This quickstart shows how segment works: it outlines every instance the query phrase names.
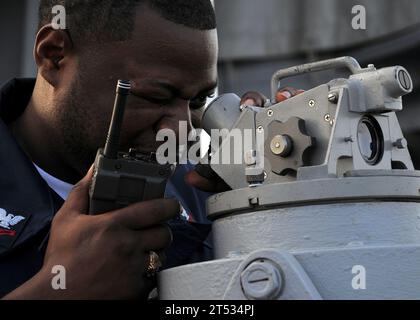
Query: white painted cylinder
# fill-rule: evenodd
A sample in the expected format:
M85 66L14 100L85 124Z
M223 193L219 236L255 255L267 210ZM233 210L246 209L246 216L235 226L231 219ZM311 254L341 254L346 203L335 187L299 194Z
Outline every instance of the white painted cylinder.
M410 202L365 202L363 203L349 203L316 205L282 208L228 216L216 220L213 225L215 258L219 259L238 254L245 254L264 248L274 248L285 251L320 249L338 249L353 245L370 246L420 245L420 203Z

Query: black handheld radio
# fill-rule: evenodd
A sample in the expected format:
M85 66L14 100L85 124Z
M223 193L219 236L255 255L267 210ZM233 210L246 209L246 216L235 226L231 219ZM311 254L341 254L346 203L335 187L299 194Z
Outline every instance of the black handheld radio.
M94 174L89 193L90 197L90 208L89 213L92 215L100 214L121 208L138 202L163 198L165 191L167 182L173 172L174 166L169 164L163 165L158 164L156 158L156 154L144 154L132 149L127 153L119 152L119 143L125 109L126 102L131 90L131 86L129 81L118 80L115 103L110 127L104 150L99 148L94 165Z

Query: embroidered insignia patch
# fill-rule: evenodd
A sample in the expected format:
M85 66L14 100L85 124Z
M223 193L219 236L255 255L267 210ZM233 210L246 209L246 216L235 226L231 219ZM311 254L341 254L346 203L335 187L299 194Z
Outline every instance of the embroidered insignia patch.
M0 208L0 237L1 235L10 236L15 236L16 232L13 227L17 225L21 222L26 219L25 217L17 215L9 214L4 209Z

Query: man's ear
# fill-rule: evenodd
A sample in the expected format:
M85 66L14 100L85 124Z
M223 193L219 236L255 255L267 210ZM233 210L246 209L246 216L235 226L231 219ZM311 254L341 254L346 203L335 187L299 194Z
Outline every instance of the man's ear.
M54 87L59 83L60 77L60 71L66 67L66 59L68 59L73 49L73 43L68 33L64 30L56 30L50 25L46 25L39 30L36 38L34 50L34 57L40 73L43 78Z

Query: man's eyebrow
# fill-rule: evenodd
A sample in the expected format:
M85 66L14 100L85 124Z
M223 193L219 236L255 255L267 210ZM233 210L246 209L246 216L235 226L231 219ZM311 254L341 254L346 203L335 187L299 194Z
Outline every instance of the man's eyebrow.
M201 93L211 93L215 92L216 88L217 90L218 85L218 81L216 81L210 85L206 88L201 91Z
M175 96L181 97L181 93L179 89L178 89L172 85L164 81L153 79L152 79L148 81L150 84L158 86L165 89L169 91ZM198 95L206 93L210 93L214 91L217 87L218 85L218 81L215 81L215 82L206 87L207 88L202 89Z
M172 94L177 95L179 94L179 90L170 84L166 82L159 80L155 79L151 79L147 81L148 83L156 86L159 87L163 88L171 92Z

